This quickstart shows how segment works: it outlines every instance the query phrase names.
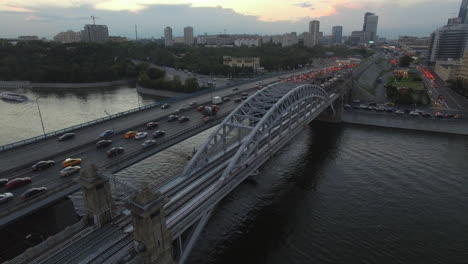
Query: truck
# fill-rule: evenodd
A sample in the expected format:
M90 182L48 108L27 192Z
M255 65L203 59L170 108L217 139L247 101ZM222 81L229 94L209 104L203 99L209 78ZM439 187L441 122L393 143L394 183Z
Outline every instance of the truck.
M212 104L215 105L222 104L223 102L222 98L219 96L214 96L212 99Z
M212 104L214 105L204 107L204 109L200 112L202 113L204 117L209 116L215 116L217 113L219 109L219 107L220 106Z

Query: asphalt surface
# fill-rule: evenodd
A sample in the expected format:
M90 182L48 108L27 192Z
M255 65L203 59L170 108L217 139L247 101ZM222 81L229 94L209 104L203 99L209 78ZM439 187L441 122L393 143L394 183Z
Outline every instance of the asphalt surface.
M191 98L172 104L169 109L152 108L144 111L117 118L112 121L102 123L76 131L76 137L60 142L55 138L28 145L8 151L0 153L0 178L6 178L11 179L19 177L28 177L32 178L32 183L10 191L4 187L0 187L0 193L11 192L16 196L12 201L0 205L0 209L13 208L22 201L21 194L32 187L44 187L51 188L69 182L76 174L61 178L59 173L62 168L62 162L67 158L81 158L84 163L91 161L99 167L118 157L108 158L105 153L110 147L123 147L127 153L143 149L141 145L146 139L152 139L151 132L157 130L164 130L167 136L194 126L202 122L202 116L196 109L197 105L209 102L211 98L210 93L193 98ZM247 91L251 95L257 90L255 86L256 82L238 86L238 91L227 89L215 91L212 96L229 96L232 100L221 105L219 114L231 111L237 107L238 103L232 102L234 98L239 97L240 93ZM98 141L98 135L105 130L114 128L116 134L111 138L113 142L111 146L96 150L94 143ZM193 100L199 103L180 114L190 117L190 121L183 123L167 121L167 116L173 112L179 107L188 107ZM56 160L56 166L37 172L32 172L31 165L41 160L50 160ZM148 131L148 137L140 140L130 139L125 139L123 135L129 130ZM148 130L144 125L151 121L156 121L160 123L159 128ZM279 77L273 77L262 81L265 83L277 81Z

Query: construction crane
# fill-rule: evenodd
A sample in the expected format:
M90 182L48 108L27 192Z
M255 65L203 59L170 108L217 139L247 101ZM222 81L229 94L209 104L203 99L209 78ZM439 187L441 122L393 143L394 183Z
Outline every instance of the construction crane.
M93 16L95 15L91 15L91 17L93 20L93 25L95 25L95 19L99 19L100 18Z

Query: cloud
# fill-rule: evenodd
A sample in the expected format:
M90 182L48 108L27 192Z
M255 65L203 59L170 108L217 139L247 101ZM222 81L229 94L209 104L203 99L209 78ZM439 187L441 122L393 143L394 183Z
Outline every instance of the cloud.
M19 6L14 5L5 3L7 4L1 5L0 6L0 12L12 12L25 13L29 13L34 12L33 10Z
M300 7L305 8L312 8L313 5L309 2L304 2L302 3L294 4L292 5Z

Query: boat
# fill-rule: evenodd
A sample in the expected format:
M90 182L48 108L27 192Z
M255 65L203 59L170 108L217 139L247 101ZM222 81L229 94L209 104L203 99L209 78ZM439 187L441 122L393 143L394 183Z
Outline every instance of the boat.
M8 101L20 102L24 102L28 100L28 99L29 98L24 95L17 94L8 92L5 92L0 94L0 98L3 100Z

